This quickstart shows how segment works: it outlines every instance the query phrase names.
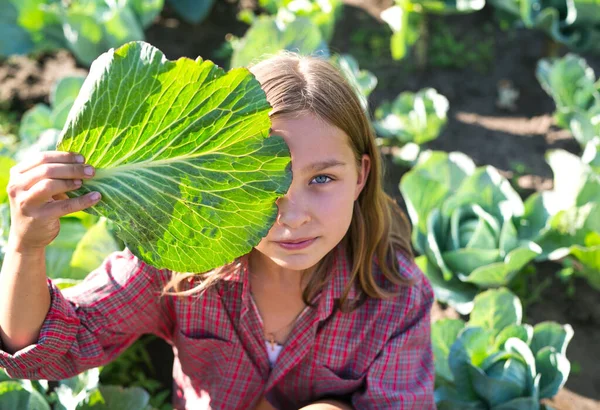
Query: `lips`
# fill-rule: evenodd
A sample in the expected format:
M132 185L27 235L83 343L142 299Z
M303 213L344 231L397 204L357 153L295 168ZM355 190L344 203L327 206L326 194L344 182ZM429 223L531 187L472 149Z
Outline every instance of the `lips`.
M298 250L306 248L316 241L317 237L311 238L302 238L292 239L285 241L275 241L279 246L287 250Z
M295 244L308 241L314 239L314 237L306 237L308 238L293 239L287 240L285 240L275 241L281 243Z

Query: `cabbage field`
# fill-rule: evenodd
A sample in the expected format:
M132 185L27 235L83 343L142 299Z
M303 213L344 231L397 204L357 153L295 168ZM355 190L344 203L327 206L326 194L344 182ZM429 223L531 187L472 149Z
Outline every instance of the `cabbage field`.
M417 263L432 283L436 298L432 313L432 335L436 372L435 398L439 410L600 410L600 230L600 19L600 4L585 1L489 0L446 1L401 0L0 0L0 262L11 229L7 187L10 167L36 152L53 149L82 151L99 173L71 197L98 190L104 199L91 213L77 212L61 219L61 233L46 250L47 274L61 287L74 286L109 254L126 246L151 263L179 271L203 272L244 253L266 233L276 213L275 198L286 191L291 179L287 147L281 140L269 137L268 105L252 76L243 68L264 54L286 49L330 59L351 83L371 118L386 165L385 189L407 211L413 226L412 242ZM113 363L64 381L12 380L0 368L0 410L171 409L172 347L155 337L143 336ZM197 235L159 218L149 225L147 219L157 204L196 224L218 219L222 223ZM145 171L120 165L158 162L173 158L177 165ZM232 164L213 153L224 145L228 155L248 154ZM197 175L192 172L195 155L202 155L206 172ZM166 228L182 236L171 244L160 240ZM220 187L232 189L216 203L209 192ZM241 168L249 173L247 181L230 176ZM210 256L192 254L198 246L211 249ZM190 130L199 131L202 140L190 140ZM108 79L118 78L122 87L112 87ZM154 203L136 195L142 188ZM168 143L152 144L158 134ZM169 93L154 92L167 84ZM210 201L215 211L201 206Z

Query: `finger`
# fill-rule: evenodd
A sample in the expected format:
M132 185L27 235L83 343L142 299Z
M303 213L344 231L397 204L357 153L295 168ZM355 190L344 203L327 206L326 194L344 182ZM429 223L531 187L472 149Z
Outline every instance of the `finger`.
M24 190L29 190L36 184L45 179L62 179L66 180L73 179L87 179L92 178L95 172L94 168L88 165L68 163L50 163L46 164L41 164L20 175L21 179L17 181Z
M81 187L82 183L82 179L44 179L38 182L24 194L28 196L27 203L28 206L35 206L43 204L47 202L56 195L65 194L66 192L75 190Z
M69 198L65 193L61 193L56 195L55 195L51 198L55 201L69 199Z
M27 171L43 163L82 163L86 160L83 156L77 153L58 151L46 151L44 152L36 153L29 159L21 162L11 168L11 172L22 173Z
M59 218L66 215L83 210L98 203L102 196L97 192L94 191L85 195L75 198L52 202L45 205L43 213L47 218ZM93 199L92 195L97 194L99 195L98 199Z

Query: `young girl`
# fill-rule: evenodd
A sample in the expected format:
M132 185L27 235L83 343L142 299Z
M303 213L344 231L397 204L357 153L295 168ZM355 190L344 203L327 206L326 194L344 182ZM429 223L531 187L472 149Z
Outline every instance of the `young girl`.
M95 205L91 195L70 199L65 195L94 174L75 153L48 152L14 166L8 188L12 219L9 244L0 276L0 366L15 378L60 380L112 361L143 333L159 335L174 347L174 408L191 410L214 409L390 409L435 410L433 395L434 370L430 337L430 310L434 296L430 285L411 259L409 223L393 201L382 190L382 168L372 128L352 88L327 61L285 53L265 60L252 68L271 105L272 134L283 136L291 151L293 180L288 192L277 201L278 217L266 237L248 254L228 265L203 274L178 274L143 263L127 249L112 254L80 284L61 292L45 275L44 249L58 233L60 216Z

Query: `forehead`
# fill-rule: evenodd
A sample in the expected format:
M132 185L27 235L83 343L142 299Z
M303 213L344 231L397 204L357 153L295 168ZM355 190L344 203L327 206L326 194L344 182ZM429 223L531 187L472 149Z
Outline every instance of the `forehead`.
M299 168L316 161L334 159L341 162L352 163L354 156L350 143L349 136L341 129L322 120L311 113L303 113L292 116L280 116L272 119L271 134L282 136L290 148L293 168Z

